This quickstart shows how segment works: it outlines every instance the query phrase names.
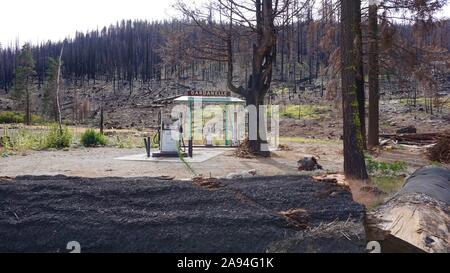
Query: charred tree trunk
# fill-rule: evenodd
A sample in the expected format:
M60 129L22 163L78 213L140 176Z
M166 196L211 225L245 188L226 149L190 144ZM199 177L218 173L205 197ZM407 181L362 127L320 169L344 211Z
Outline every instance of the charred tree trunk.
M281 65L280 80L283 81L284 81L284 42L285 38L284 35L284 31L281 31L281 38L280 51L279 49L281 56Z
M354 43L357 38L360 25L358 22L358 14L360 14L360 1L350 0L341 0L341 51L342 69L341 73L342 83L342 94L343 126L344 172L347 177L358 179L368 179L363 152L364 147L359 112L357 91L358 93L358 80L359 66L358 53L355 49Z
M103 134L104 132L104 115L103 102L102 105L100 109L100 133Z
M369 54L368 58L369 76L369 109L368 144L369 147L379 146L379 74L378 51L378 18L377 14L378 8L376 3L372 3L369 7Z
M357 63L356 64L357 70L356 79L356 83L357 91L356 91L358 103L358 108L360 123L360 127L361 135L363 143L363 148L366 149L366 124L365 101L365 92L364 88L365 82L364 82L363 59L362 34L361 25L361 1L357 0L354 4L355 6L354 11L356 16L353 18L354 22L355 40L355 47L356 53L355 55Z
M63 42L61 49L58 61L58 66L56 84L56 92L55 96L56 98L57 116L59 127L60 134L62 135L62 118L60 100L59 98L60 84L61 73L62 57L64 47L64 43Z
M276 46L276 34L274 26L274 20L271 0L255 0L257 28L257 37L256 41L253 45L252 72L247 88L237 87L233 84L233 76L232 33L232 20L230 17L230 30L228 40L228 88L235 93L245 97L247 106L254 105L256 109L256 118L248 121L248 132L250 132L251 122L256 128L256 139L249 138L249 149L251 152L261 154L266 156L270 154L268 150L263 148L264 144L267 142L265 128L267 127L261 122L265 122L264 118L260 118L260 111L259 106L264 104L264 99L271 84L273 68L273 63L276 54L275 50Z
M29 81L27 76L26 85L26 91L25 89L26 95L26 102L25 117L25 121L26 125L30 125L31 123L31 112L30 99Z

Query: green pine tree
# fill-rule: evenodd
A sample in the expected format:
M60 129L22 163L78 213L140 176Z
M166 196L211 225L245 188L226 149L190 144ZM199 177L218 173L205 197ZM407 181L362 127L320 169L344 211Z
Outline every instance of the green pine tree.
M58 69L58 62L55 58L49 57L46 72L45 84L43 96L43 113L47 116L53 118L57 121L57 117L56 94L56 85Z
M15 72L15 80L13 89L11 93L12 98L19 102L20 107L25 110L25 117L24 121L28 126L31 122L31 94L33 87L33 78L36 73L34 69L35 65L35 62L32 55L30 46L29 44L25 44L17 58L17 64Z

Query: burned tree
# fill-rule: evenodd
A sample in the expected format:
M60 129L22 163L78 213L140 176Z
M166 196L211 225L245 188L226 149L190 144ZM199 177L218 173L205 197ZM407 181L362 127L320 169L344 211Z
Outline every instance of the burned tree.
M363 150L364 148L358 104L358 76L359 70L358 53L355 49L355 45L360 27L360 22L359 18L360 10L360 1L350 0L341 0L341 58L342 66L341 70L342 92L343 128L344 156L344 172L347 177L358 179L367 179L368 175L366 169Z
M369 4L368 35L369 43L368 61L369 81L369 115L368 138L368 147L378 146L379 142L379 64L378 57L379 59L378 50L378 7L376 1L371 0Z
M363 57L362 35L361 24L361 1L357 0L354 4L355 6L354 11L355 15L351 31L355 33L354 48L356 61L355 63L357 72L355 81L356 87L356 93L358 104L358 113L360 125L360 129L362 140L362 144L364 149L366 149L366 122L365 99L365 90L364 86L365 84L364 80Z
M411 41L411 34L425 26L430 27L434 24L433 14L437 11L442 9L448 0L426 0L422 1L406 0L369 0L368 25L368 61L369 83L369 115L368 144L370 148L379 144L379 81L380 71L398 78L400 83L410 84L411 79L428 84L432 83L431 77L425 77L423 71L430 71L432 67L431 62L436 60L437 55L442 60L444 48L449 46L441 43L438 47L442 47L436 51L436 46L425 48L421 48L421 43L427 40L431 40L426 33L422 31L417 35L415 41ZM393 23L389 21L400 20L400 19L408 23L407 27ZM412 88L414 93L413 96L413 105L416 106L417 88ZM380 9L382 15L377 15ZM379 28L378 24L378 19L381 23ZM428 27L428 32L432 29Z
M259 106L264 104L264 99L272 83L273 66L276 56L276 49L277 33L293 21L291 20L297 17L303 6L292 0L281 1L263 0L254 0L243 2L233 0L213 0L203 9L197 9L191 8L181 1L177 4L178 9L189 19L187 23L203 32L202 40L189 39L184 39L180 45L180 39L168 40L165 53L169 55L180 53L180 46L186 49L185 53L196 59L203 59L226 62L228 67L227 76L227 87L233 92L245 98L247 106L255 106L258 118L260 110ZM246 49L251 52L251 72L245 84L236 84L234 76L234 56L236 44L239 39L247 39L250 48ZM256 128L257 135L255 139L249 139L248 144L250 151L257 153L267 153L263 146L265 140L265 133L260 118L253 121ZM189 42L193 43L187 46Z
M60 89L61 77L61 73L62 57L64 48L64 44L63 42L58 60L58 65L56 83L56 95L55 93L56 99L56 105L58 113L58 118L59 132L61 136L63 132L62 125L61 105L60 100Z

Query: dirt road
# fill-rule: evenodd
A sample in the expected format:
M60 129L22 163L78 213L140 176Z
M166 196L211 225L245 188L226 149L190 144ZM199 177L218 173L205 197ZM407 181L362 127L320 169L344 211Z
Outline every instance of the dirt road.
M66 245L69 241L79 241L82 252L261 252L269 251L298 252L364 252L365 239L362 223L363 207L352 200L350 192L336 185L322 182L316 182L305 176L260 177L232 180L220 180L221 187L214 189L205 188L188 181L166 181L149 178L71 178L60 176L52 177L46 176L36 177L27 176L14 179L0 178L0 252L67 252ZM280 212L298 208L303 213L283 216Z
M37 175L59 175L91 177L139 177L148 176L152 177L166 175L174 176L178 179L192 178L192 174L182 163L166 162L150 162L117 160L114 158L145 153L144 149L122 149L107 147L105 148L74 148L67 151L30 151L23 155L19 154L0 159L0 176ZM246 171L253 169L260 175L270 176L277 175L298 175L297 161L305 156L314 156L318 158L324 169L330 172L342 172L342 148L339 142L320 143L296 143L288 142L287 144L292 150L274 152L270 158L238 158L233 155L233 149L201 163L191 163L191 167L199 174L217 177L225 176L230 173ZM423 151L416 150L412 151L401 149L403 150L384 151L375 158L380 160L393 161L405 161L411 171L429 164Z

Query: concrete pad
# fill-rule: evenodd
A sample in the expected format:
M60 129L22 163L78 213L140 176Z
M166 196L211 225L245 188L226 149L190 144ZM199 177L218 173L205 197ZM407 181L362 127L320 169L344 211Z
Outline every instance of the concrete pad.
M199 163L204 162L217 156L222 154L229 149L225 148L194 148L193 153L193 158L187 157L184 158L186 162L193 163ZM116 160L135 161L142 161L163 162L182 162L178 157L150 157L148 158L146 153L142 153L144 154L139 154L115 158Z

